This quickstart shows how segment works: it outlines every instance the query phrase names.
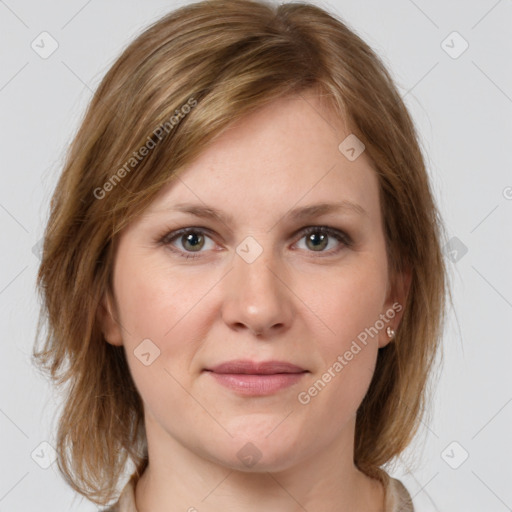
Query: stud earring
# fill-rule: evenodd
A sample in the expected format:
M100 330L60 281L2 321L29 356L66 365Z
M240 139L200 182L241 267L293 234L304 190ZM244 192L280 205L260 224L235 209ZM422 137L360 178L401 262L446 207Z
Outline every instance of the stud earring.
M388 326L386 330L387 334L389 338L393 338L395 335L395 330Z

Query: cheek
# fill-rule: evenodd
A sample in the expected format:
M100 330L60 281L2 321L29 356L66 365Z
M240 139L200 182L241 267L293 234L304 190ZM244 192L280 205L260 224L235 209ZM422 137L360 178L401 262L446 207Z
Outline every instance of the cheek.
M188 379L187 370L204 332L204 326L194 320L201 311L202 299L214 282L219 281L211 276L180 275L176 272L170 273L168 267L162 264L162 257L157 261L146 258L137 258L135 249L129 258L130 251L124 251L124 258L118 260L114 276L114 282L119 310L123 341L128 362L135 382L142 396L149 402L157 389L168 390L169 399L180 394L180 388L172 376L184 383Z
M159 416L163 402L166 408L175 409L183 406L183 390L179 383L187 385L185 378L177 369L186 370L193 347L191 343L184 343L182 329L186 319L186 312L191 308L175 291L171 284L160 271L141 266L119 266L119 278L117 290L121 321L123 325L123 340L125 352L132 377L141 398L153 415Z
M136 344L145 338L157 340L161 338L164 332L170 328L171 319L172 288L165 289L156 274L142 271L136 267L121 267L119 272L116 291L118 299L120 319L125 329L123 336L124 343L128 345Z
M330 271L316 277L313 285L310 281L302 283L303 296L308 297L307 304L320 320L320 329L326 333L324 346L328 352L341 350L360 334L375 324L378 319L384 305L386 296L387 273L383 264L370 258L361 258L356 264L343 266L337 271Z
M302 403L310 400L310 404L317 414L328 423L333 418L332 428L337 429L349 417L355 414L367 391L373 375L378 351L378 333L371 329L377 322L386 298L387 273L384 261L374 258L369 254L358 257L357 263L344 266L337 272L330 272L317 282L316 293L312 293L312 309L329 329L320 329L324 333L319 339L318 347L323 364L308 384L310 388L305 390Z
M315 286L307 285L309 299L306 303L322 322L314 322L318 330L315 336L317 340L317 347L322 363L308 383L309 388L304 388L301 403L308 402L315 412L327 422L334 418L332 429L336 429L356 412L367 391L373 375L378 351L378 333L372 329L383 310L386 294L387 275L385 263L368 255L359 257L356 263L344 266L335 272L331 271L315 280ZM302 293L306 293L305 287Z
M179 271L171 272L164 257L157 254L155 258L138 256L134 250L130 257L126 256L118 261L115 274L115 288L119 306L121 320L125 329L123 336L124 341L131 344L140 342L139 338L149 338L154 339L156 343L169 343L174 332L199 303L211 285L215 281L212 276L195 276L190 273L185 274Z

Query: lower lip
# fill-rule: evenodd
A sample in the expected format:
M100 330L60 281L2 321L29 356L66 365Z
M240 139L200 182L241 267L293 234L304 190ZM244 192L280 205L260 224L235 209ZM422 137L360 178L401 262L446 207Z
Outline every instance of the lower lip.
M272 374L266 375L244 374L220 374L209 371L212 377L216 379L218 383L241 394L250 396L267 395L288 387L298 382L307 372L297 373Z

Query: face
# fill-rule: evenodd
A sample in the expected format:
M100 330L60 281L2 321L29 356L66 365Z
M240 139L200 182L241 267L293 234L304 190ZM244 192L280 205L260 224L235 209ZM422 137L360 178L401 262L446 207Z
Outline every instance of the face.
M259 458L254 470L284 469L353 436L355 415L371 381L379 348L390 342L385 327L397 328L404 299L391 287L380 209L377 177L365 152L351 162L337 147L351 133L312 94L281 99L232 125L167 187L163 189L144 214L121 234L114 264L114 298L104 302L113 315L101 319L107 342L124 346L129 367L144 404L147 435L157 435L204 458L229 467L248 470L245 454ZM218 365L236 360L256 363L255 368L238 366L212 371ZM287 363L296 367L257 364L270 361Z

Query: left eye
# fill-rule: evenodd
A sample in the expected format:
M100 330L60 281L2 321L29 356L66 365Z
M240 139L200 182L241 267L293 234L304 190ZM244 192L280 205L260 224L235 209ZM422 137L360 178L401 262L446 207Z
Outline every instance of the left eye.
M336 252L337 249L325 251L325 250L334 239L338 243L333 245L340 245L350 246L350 238L342 232L335 229L324 226L312 226L301 232L302 236L300 240L305 240L305 248L315 252Z

